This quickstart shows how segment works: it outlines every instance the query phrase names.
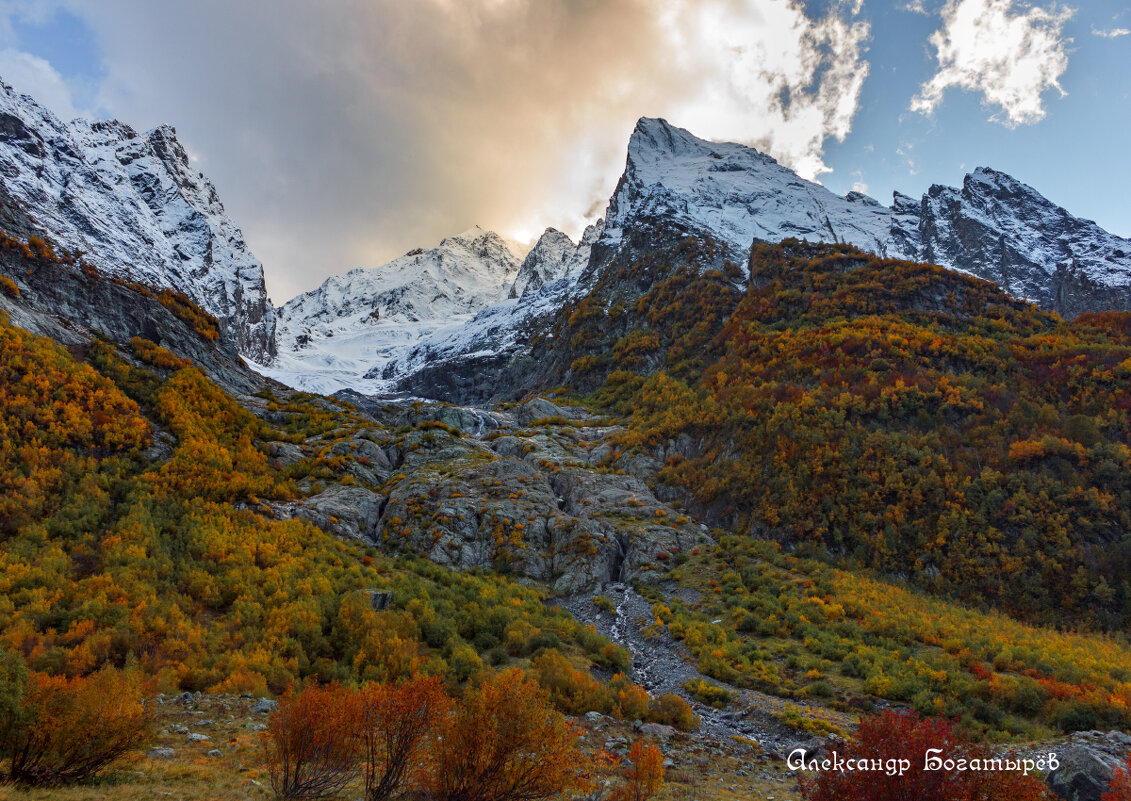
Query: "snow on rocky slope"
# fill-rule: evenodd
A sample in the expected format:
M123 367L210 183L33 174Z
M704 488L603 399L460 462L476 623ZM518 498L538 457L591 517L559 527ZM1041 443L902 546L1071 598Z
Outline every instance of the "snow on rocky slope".
M961 189L933 185L919 203L897 193L891 235L906 257L964 270L998 283L1008 292L1070 317L1085 311L1131 308L1131 240L1110 234L1091 221L1077 218L1013 177L985 167L966 176Z
M563 307L567 301L584 293L595 277L592 272L586 273L593 246L602 231L603 221L588 226L577 244L555 229L549 227L526 257L506 299L485 308L455 329L437 326L423 335L411 348L370 369L363 378L367 381L382 380L390 387L398 386L404 377L426 369L434 369L445 376L440 380L493 380L492 371L522 347L541 320L547 319ZM456 371L444 369L455 362L476 363L480 369Z
M249 250L240 230L228 217L212 183L190 167L188 156L171 127L162 126L142 135L122 122L78 120L66 124L29 97L0 82L0 176L10 196L24 205L34 221L64 248L84 251L89 262L113 275L180 290L219 319L224 331L248 358L263 363L274 355L275 314L266 294L262 265Z
M278 357L262 372L283 382L310 391L329 393L345 388L372 393L392 391L393 382L382 377L383 367L407 355L424 339L462 341L461 332L477 312L506 299L523 264L522 248L490 231L475 227L457 236L445 238L435 248L414 250L380 267L355 269L327 280L317 289L297 296L279 309Z

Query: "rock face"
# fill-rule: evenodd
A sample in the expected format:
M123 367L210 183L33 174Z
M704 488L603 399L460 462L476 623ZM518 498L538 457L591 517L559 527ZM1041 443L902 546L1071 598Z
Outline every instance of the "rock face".
M49 337L66 346L88 344L94 337L102 337L126 346L134 336L147 339L196 364L215 382L235 396L257 392L265 383L263 378L246 367L230 340L211 341L197 332L191 324L160 303L158 299L110 279L101 273L85 271L74 265L43 259L27 259L16 250L0 248L0 273L12 279L20 291L16 298L0 291L0 309L8 313L13 324L37 334ZM11 236L23 239L40 233L0 185L0 230ZM152 455L158 455L168 448L158 435Z
M1008 174L981 167L965 178L961 189L933 185L918 204L909 203L906 197L897 195L895 206L899 213L893 218L893 237L904 256L971 272L999 284L1005 291L1071 318L1082 312L1131 308L1131 241L1108 233L1091 221L1077 218Z
M110 275L179 290L220 320L223 331L246 357L261 363L274 355L275 317L265 289L263 267L250 251L238 227L229 219L211 182L190 166L188 156L171 127L163 126L143 134L120 122L76 120L67 125L27 96L0 82L0 177L9 195L25 206L38 227L63 248L84 251L87 260Z
M300 482L303 499L271 504L275 516L304 518L324 529L393 552L419 553L439 564L459 569L486 568L543 582L556 593L578 592L634 577L645 579L674 554L709 540L701 527L656 498L645 481L652 473L628 474L619 462L612 471L614 451L604 440L613 431L584 411L537 398L511 411L486 412L435 403L382 403L344 394L370 419L370 426L306 441L297 454L278 452L274 458L287 463L323 452L342 457L351 482L320 486Z
M1119 731L1105 733L1093 731L1076 733L1069 742L1056 751L1060 767L1048 776L1048 784L1058 797L1070 801L1100 801L1110 782L1115 770L1123 765L1125 757L1131 750L1131 736Z

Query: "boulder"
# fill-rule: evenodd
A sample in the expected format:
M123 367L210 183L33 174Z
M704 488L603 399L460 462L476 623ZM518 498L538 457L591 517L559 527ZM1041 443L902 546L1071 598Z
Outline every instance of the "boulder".
M377 527L384 505L384 495L359 487L352 487L335 484L328 487L322 492L299 501L274 504L276 516L283 519L299 517L307 520L322 529L342 536L367 542L371 540Z
M573 407L562 407L543 398L535 398L517 407L515 411L515 418L519 425L526 426L537 420L549 418L563 418L571 420L581 420L588 419L592 416L584 410Z
M391 602L392 594L391 590L380 590L368 589L358 591L367 595L374 611L381 611L387 609Z
M257 714L267 714L273 711L277 708L277 702L271 699L265 698L259 698L256 703L252 708L250 712Z
M654 723L645 723L639 727L640 733L647 736L652 736L665 738L673 736L678 732L675 728L669 725Z
M1094 732L1078 733L1066 744L1055 752L1060 766L1047 777L1048 785L1058 797L1070 801L1099 801L1106 790L1114 772L1122 763L1131 747L1131 737L1118 731L1108 733Z

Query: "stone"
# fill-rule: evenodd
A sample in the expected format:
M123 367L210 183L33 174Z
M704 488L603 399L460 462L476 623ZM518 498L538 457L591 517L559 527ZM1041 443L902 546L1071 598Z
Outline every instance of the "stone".
M147 757L153 759L172 759L175 755L174 749L167 747L155 747L148 750Z
M1121 738L1116 738L1096 732L1093 736L1077 734L1070 743L1055 751L1060 766L1047 777L1048 785L1058 797L1067 801L1099 801L1106 790L1114 772L1123 763L1123 757L1128 749Z
M261 714L268 714L277 708L277 702L271 699L265 698L259 698L251 710L252 713Z
M519 425L527 426L535 420L555 417L559 418L567 417L565 410L553 403L543 398L535 398L518 407L514 414Z
M372 608L376 611L381 611L387 609L391 602L392 596L392 592L388 590L377 590L369 589L361 591L368 595Z
M187 740L192 743L205 742L211 739L208 735L197 733L190 732L187 736Z
M344 537L367 542L372 541L385 504L385 496L362 487L333 484L317 494L301 500L271 504L276 516L283 519L298 517L307 520L322 529Z
M678 732L675 728L669 725L653 723L645 723L639 727L639 732L644 735L660 737L664 738L673 736Z
M217 749L212 749L207 752L207 756L214 758L223 756L221 750Z

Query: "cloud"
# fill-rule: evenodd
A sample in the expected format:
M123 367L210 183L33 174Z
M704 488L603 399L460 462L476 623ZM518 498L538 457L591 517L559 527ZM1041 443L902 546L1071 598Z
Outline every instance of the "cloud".
M901 10L908 12L928 15L930 12L924 7L923 0L911 0L901 7Z
M623 169L627 140L638 116L661 116L702 136L753 143L810 178L825 173L824 144L850 132L867 72L868 25L856 15L861 0L835 0L824 15L809 15L802 0L454 0L349 0L314 4L301 0L198 0L192 4L120 0L57 0L93 31L102 60L97 105L139 128L169 122L203 166L267 270L269 287L277 302L354 266L374 265L477 223L525 239L551 224L575 235L602 209Z
M1131 34L1131 29L1122 28L1100 29L1092 27L1091 31L1093 35L1104 38L1111 39L1117 38Z
M1013 0L950 0L942 10L943 27L931 35L929 42L937 52L938 71L911 101L911 110L931 114L942 101L945 91L952 87L981 92L985 104L1000 109L990 118L1011 127L1038 122L1046 115L1043 99L1044 91L1055 89L1065 94L1058 81L1067 67L1069 39L1063 37L1062 28L1074 11L1063 7L1014 9Z
M68 121L80 116L74 105L72 94L65 80L46 60L28 53L12 48L5 48L0 51L0 77L19 92L33 96L41 105L45 106L63 120Z
M864 58L870 26L854 17L860 5L835 7L823 20L808 19L800 4L791 2L713 3L686 3L663 23L667 49L682 56L684 73L693 79L684 96L666 98L667 115L702 137L747 142L767 151L810 180L830 170L823 161L824 142L830 137L842 141L849 134L869 67Z

